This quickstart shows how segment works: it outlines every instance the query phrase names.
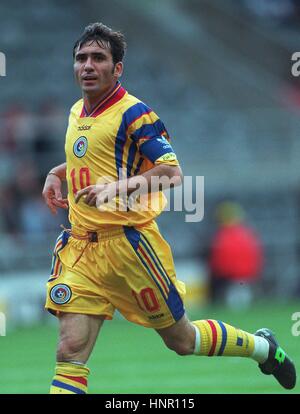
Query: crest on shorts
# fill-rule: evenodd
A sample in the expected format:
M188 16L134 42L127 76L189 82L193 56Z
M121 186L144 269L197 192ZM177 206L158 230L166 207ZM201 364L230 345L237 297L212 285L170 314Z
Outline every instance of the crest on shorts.
M75 155L79 158L83 157L86 153L88 146L88 142L86 137L82 136L75 141L75 142L73 146L73 151Z
M71 299L72 293L70 287L64 284L59 284L52 287L52 288L50 292L50 297L53 302L60 305L65 304Z

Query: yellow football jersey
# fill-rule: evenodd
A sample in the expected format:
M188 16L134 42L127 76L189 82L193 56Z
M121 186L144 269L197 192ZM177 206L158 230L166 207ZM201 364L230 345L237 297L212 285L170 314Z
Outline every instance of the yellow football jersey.
M146 105L138 99L129 94L118 81L113 91L95 107L92 113L87 113L82 99L75 103L71 109L66 137L65 150L66 154L69 209L69 218L72 225L90 230L95 230L117 225L131 226L144 224L159 215L167 203L163 192L157 192L151 199L146 195L146 204L140 201L139 208L129 206L117 197L113 204L115 208L106 207L100 209L86 205L82 198L77 205L74 196L80 189L99 183L115 181L140 174L160 163L165 163L171 165L179 165L176 156L169 142L169 135L164 125L157 115Z

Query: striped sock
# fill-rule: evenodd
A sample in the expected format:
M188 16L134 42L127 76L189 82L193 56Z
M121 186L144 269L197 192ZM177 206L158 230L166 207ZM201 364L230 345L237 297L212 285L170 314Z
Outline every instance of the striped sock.
M201 320L197 321L193 321L194 326L199 330L200 335L196 335L196 340L198 337L198 345L195 346L195 354L210 356L232 356L249 357L252 355L254 348L254 335L251 334L220 321L212 320Z
M87 378L89 373L89 369L82 364L72 362L58 362L56 366L55 375L52 382L50 390L50 394L87 394Z

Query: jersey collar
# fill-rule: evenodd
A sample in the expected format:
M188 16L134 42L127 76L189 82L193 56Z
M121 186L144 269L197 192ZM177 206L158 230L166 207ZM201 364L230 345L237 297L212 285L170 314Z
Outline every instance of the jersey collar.
M95 106L93 110L89 113L88 113L86 108L84 104L82 110L80 117L80 118L87 117L96 117L98 116L121 99L125 95L126 91L122 86L120 82L118 81L115 86L113 90Z

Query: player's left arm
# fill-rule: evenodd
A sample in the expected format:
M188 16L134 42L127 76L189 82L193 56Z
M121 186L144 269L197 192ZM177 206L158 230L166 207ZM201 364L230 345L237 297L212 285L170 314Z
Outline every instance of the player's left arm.
M150 193L176 187L181 185L183 181L183 176L182 171L179 165L158 164L142 174L132 177L107 184L101 184L91 185L77 192L75 197L75 201L77 204L84 195L84 202L90 206L100 205L108 202L118 195L123 194L129 195L138 189L141 194Z
M143 179L142 184L141 193L151 193L175 187L181 185L183 181L183 175L176 155L170 143L170 139L163 123L159 119L153 124L146 123L131 135L135 138L141 156L151 162L153 167L139 175L117 182L117 187L118 193L123 193L127 191L127 195L129 195L141 186L141 176ZM147 121L152 121L151 116Z
M129 195L137 190L142 194L155 192L175 187L181 185L183 180L183 175L175 153L170 143L169 136L164 125L158 118L156 114L147 112L143 117L140 117L138 122L132 124L129 136L136 144L139 152L142 158L146 159L152 163L153 167L138 175L107 184L92 185L81 190L76 194L75 199L76 204L84 195L84 202L90 206L95 206L108 202L118 195Z
M129 195L141 186L141 177L143 177L145 185L144 192L150 193L163 190L170 188L176 187L181 185L183 181L183 174L181 169L179 165L159 164L148 170L142 174L123 180L117 182L117 188L118 194L121 193L127 192L127 195ZM158 179L159 186L157 188L155 179ZM164 180L159 180L163 178L167 178Z

